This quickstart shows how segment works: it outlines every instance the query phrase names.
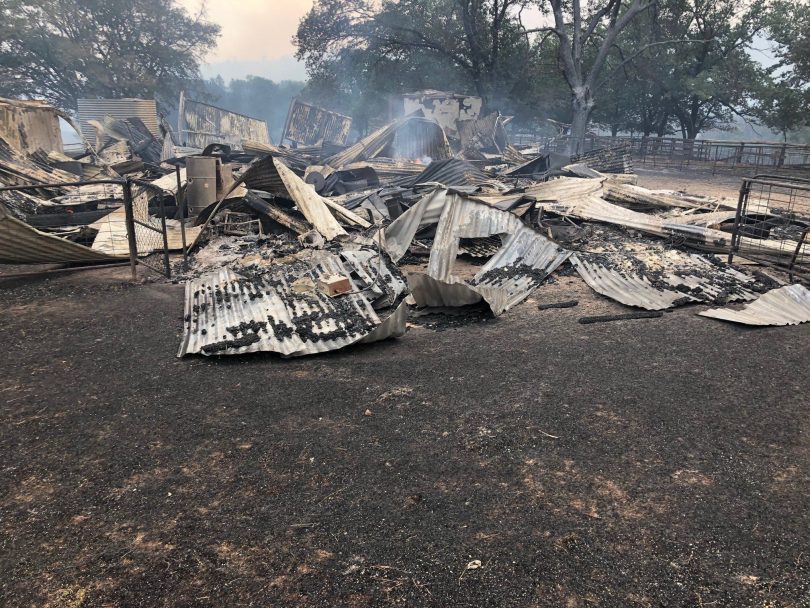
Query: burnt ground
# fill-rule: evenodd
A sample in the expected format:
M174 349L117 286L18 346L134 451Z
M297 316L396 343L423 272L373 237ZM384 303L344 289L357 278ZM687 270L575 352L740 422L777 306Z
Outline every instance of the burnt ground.
M0 338L3 345L0 385L0 606L572 606L732 606L781 607L810 605L810 455L808 437L810 326L751 330L694 315L701 307L686 307L656 318L581 326L578 317L627 310L590 292L577 277L561 277L505 316L435 331L417 325L403 338L316 357L288 360L272 355L175 359L182 325L182 286L162 284L129 285L122 268L1 283ZM539 303L579 299L575 308L538 310Z

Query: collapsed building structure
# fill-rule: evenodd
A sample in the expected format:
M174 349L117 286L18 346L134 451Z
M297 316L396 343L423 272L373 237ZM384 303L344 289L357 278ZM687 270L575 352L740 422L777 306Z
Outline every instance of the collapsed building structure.
M524 301L556 272L577 273L594 291L626 306L656 311L697 303L717 306L701 315L747 324L792 324L810 320L810 292L803 285L725 260L731 250L741 257L764 255L793 271L810 261L810 212L752 204L742 207L705 197L638 187L627 149L596 150L576 159L517 148L508 142L507 118L496 112L480 115L480 106L459 95L409 97L408 103L434 103L434 117L419 107L346 146L349 118L297 101L291 105L284 137L296 146L273 145L260 121L185 99L177 133L165 125L161 138L139 116L95 118L96 142L74 158L20 144L9 124L24 126L22 118L5 118L0 136L0 184L28 189L0 192L0 263L93 263L145 259L157 252L183 251L173 270L186 282L183 338L178 354L231 355L265 350L293 356L318 353L405 334L409 311L426 307L485 306L491 315L501 315Z

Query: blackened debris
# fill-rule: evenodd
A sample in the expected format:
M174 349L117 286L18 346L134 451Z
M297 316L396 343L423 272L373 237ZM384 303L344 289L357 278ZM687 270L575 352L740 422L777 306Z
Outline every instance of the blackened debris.
M663 311L640 311L636 312L615 315L593 316L589 316L583 317L578 320L580 324L588 324L606 322L621 320L626 320L650 318L659 318L663 316Z
M570 300L561 302L538 304L538 310L556 309L569 308L574 307L578 305L578 300Z

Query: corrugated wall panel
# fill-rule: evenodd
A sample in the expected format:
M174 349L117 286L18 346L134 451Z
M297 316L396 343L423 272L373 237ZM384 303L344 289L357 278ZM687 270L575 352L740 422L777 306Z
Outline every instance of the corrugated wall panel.
M161 134L158 123L156 102L152 100L126 98L124 99L78 99L78 116L82 133L91 144L95 144L96 136L95 129L89 124L88 120L96 120L102 122L107 115L117 119L125 119L133 117L138 117L156 138L160 138Z

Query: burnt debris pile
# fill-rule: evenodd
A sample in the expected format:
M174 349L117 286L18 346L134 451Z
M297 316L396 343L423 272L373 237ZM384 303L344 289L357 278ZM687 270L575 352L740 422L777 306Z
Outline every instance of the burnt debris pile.
M112 104L85 104L78 128L84 137L83 150L64 154L57 120L69 117L41 103L0 100L0 184L36 186L25 190L0 191L0 263L99 263L174 252L173 274L186 282L183 340L178 354L228 355L269 350L287 356L319 353L405 334L410 314L415 326L465 326L462 314L484 319L506 313L560 273L577 273L593 291L628 306L654 312L694 303L718 306L702 315L748 324L792 324L810 320L810 292L800 284L790 285L749 265L729 265L725 260L733 244L738 260L751 251L792 262L810 253L806 239L809 216L791 210L786 228L759 230L771 218L788 218L779 208L747 207L741 218L737 205L705 197L639 187L627 148L596 149L574 159L508 143L508 116L482 113L479 99L425 91L416 107L351 143L352 118L298 101L292 103L281 145L272 143L263 122L181 97L178 124L174 129L139 106L129 111ZM103 115L89 115L97 105Z

